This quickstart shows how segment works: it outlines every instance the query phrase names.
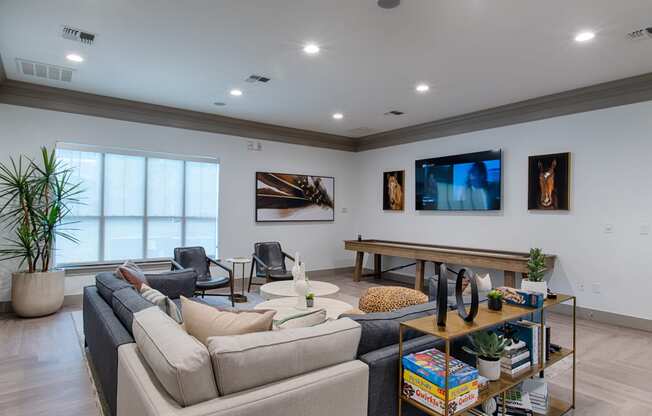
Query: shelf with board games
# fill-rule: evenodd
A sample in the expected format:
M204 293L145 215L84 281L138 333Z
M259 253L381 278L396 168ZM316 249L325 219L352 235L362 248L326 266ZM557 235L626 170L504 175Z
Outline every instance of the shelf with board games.
M493 311L488 309L486 304L480 305L480 310L473 322L467 323L454 310L447 313L446 327L438 327L434 315L404 322L400 324L399 356L403 358L403 333L407 330L416 331L442 339L446 350L442 352L447 370L443 371L442 386L449 386L449 388L433 386L441 392L440 412L407 396L404 389L404 369L409 373L403 366L403 360L399 359L399 416L402 415L403 403L407 403L429 415L440 416L470 415L469 409L476 407L492 397L501 396L503 401L506 392L528 379L536 377L544 370L568 357L572 357L572 387L570 403L551 396L546 416L561 416L574 408L575 398L575 314L576 300L574 296L558 294L555 299L546 299L541 307L531 308L509 304L504 304L501 311ZM448 368L451 362L459 362L450 354L451 340L479 331L494 328L499 325L536 315L540 315L540 321L534 330L539 332L538 363L513 376L502 373L498 380L488 382L487 386L478 392L473 401L466 404L458 411L455 405L449 406L453 396L454 385L450 383ZM562 348L544 357L545 312L549 307L572 301L572 347Z

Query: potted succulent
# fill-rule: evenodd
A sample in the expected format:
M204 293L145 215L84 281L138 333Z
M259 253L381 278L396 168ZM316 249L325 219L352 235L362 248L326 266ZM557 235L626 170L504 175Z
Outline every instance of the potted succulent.
M501 291L494 289L490 290L487 295L488 301L488 310L498 311L502 310L502 304L503 294Z
M544 277L546 269L545 260L545 256L540 248L531 248L529 255L529 259L527 264L528 274L528 278L523 280L521 283L521 289L533 292L537 292L543 294L545 298L547 294L547 282L544 281Z
M471 348L467 346L462 347L465 352L477 356L478 362L478 368L479 374L492 381L499 380L501 371L500 360L505 348L511 344L511 340L505 338L493 332L480 331L474 333L469 337L471 344Z
M80 193L80 183L72 183L72 171L56 159L55 151L42 147L39 159L35 160L20 156L17 161L11 157L8 163L0 164L0 223L9 235L0 249L0 260L12 260L17 262L18 270L12 274L11 300L13 309L16 314L23 317L38 317L56 312L63 305L65 276L62 270L52 270L52 256L55 237L76 241L74 237L66 232L64 221L72 206L78 202L77 198Z
M306 306L309 308L314 307L314 300L315 296L314 293L308 293L306 296Z

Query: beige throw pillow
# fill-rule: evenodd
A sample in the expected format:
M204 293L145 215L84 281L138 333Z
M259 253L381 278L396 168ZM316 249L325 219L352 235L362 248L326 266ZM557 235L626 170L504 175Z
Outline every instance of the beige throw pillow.
M211 306L190 300L181 296L182 313L184 318L184 323L187 333L193 336L206 345L207 339L214 336L238 335L271 330L275 311L265 311L264 313L252 312L235 312L221 311Z
M175 303L168 297L163 294L159 291L151 288L145 284L142 284L140 291L141 296L145 299L157 306L165 313L173 319L180 324L184 321L183 320L181 313Z

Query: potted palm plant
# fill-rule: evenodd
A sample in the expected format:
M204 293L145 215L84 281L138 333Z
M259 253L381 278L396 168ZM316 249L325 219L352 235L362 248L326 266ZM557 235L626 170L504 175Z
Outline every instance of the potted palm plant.
M12 274L12 306L16 314L23 317L33 317L42 316L56 312L63 305L65 276L63 271L52 269L53 248L55 237L76 241L73 236L65 232L65 218L70 212L71 207L78 202L77 198L81 191L80 184L72 182L72 171L56 159L55 151L42 147L39 159L35 160L21 156L16 160L11 157L8 163L0 164L0 223L8 236L0 250L0 260L16 260L18 270Z
M511 340L507 339L502 336L494 332L480 331L472 334L469 338L471 343L471 347L465 346L462 347L465 352L477 356L478 362L478 368L479 374L492 381L499 379L501 371L500 360L503 354L505 348L511 344Z
M540 248L531 248L527 265L528 273L528 278L523 280L521 283L521 289L541 293L545 296L547 295L547 282L544 281L544 277L546 269L545 260L545 256Z

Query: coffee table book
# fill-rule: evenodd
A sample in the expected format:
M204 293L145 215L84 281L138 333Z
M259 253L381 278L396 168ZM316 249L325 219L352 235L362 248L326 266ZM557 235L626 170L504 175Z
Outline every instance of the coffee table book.
M454 311L448 311L446 326L441 328L436 325L436 316L428 316L400 323L399 336L399 357L403 358L403 335L406 330L416 331L442 339L445 345L445 377L444 386L448 385L448 377L451 357L450 352L451 341L456 338L466 336L474 332L491 328L506 322L529 316L540 315L539 331L545 331L545 318L547 309L563 303L572 302L572 345L570 349L564 348L557 352L551 353L549 359L544 361L543 357L544 351L543 345L544 339L542 332L538 338L540 344L538 350L539 355L538 364L514 376L502 374L499 380L490 382L487 388L480 391L478 398L472 407L478 406L488 399L499 395L504 396L506 392L524 380L537 376L545 369L554 365L566 357L572 357L572 386L570 403L551 396L547 416L562 416L575 407L575 378L576 312L576 300L574 296L558 294L556 299L546 299L540 308L531 308L508 304L504 304L501 311L489 311L486 304L480 305L480 310L473 323L467 323ZM465 410L449 411L448 401L451 395L445 395L444 413L429 408L403 394L403 369L402 359L399 359L398 401L399 416L403 414L403 404L407 403L427 414L433 416L452 416L470 414Z

